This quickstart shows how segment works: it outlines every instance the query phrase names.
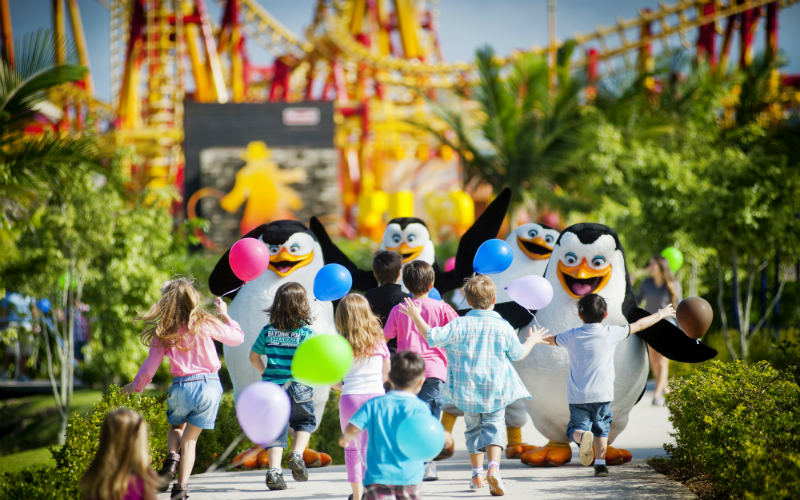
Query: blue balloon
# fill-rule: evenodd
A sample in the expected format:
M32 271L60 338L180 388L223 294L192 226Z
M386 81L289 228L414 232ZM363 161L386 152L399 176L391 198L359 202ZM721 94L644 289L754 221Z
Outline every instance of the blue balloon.
M429 293L428 296L430 298L441 301L442 299L441 295L437 289L436 288L432 288Z
M483 243L479 248L473 261L473 267L475 272L481 274L495 274L503 272L509 268L513 260L513 252L511 246L503 240L497 239L490 239Z
M313 289L316 299L322 301L332 301L340 299L346 295L350 290L353 282L351 274L344 266L337 264L328 264L318 271L315 277Z
M404 455L412 460L429 461L436 457L443 449L445 442L444 429L440 421L431 415L421 415L417 414L406 418L400 424L397 429L396 443Z
M51 306L50 301L46 298L41 299L37 300L36 304L39 310L46 314L47 313L51 310Z

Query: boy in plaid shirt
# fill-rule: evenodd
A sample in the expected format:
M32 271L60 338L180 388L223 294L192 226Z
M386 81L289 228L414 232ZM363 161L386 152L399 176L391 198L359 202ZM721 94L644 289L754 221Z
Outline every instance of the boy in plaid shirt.
M545 328L529 329L525 344L520 343L514 328L493 310L496 299L496 286L487 276L476 276L469 280L464 287L467 302L472 308L466 316L454 320L442 327L430 328L421 316L419 306L407 299L401 311L413 321L419 333L431 347L446 348L448 370L444 401L453 404L465 413L466 441L472 468L471 489L483 488L488 481L492 495L501 496L505 493L499 471L499 462L502 451L505 406L521 398L531 398L510 362L525 359L535 344L543 343ZM485 477L483 471L484 452L488 453L489 469Z

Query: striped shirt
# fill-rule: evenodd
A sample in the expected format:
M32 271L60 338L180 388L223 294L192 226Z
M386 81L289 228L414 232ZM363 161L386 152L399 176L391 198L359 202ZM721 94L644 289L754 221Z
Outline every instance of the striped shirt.
M252 351L267 357L266 368L262 375L262 380L271 382L281 385L293 379L291 371L291 365L296 350L301 343L314 335L313 330L307 326L288 332L281 331L268 324L262 330L252 347Z
M445 388L444 402L453 404L463 412L488 413L497 411L522 398L531 398L511 363L525 356L525 347L520 343L513 327L496 312L487 310L470 310L465 317L457 318L443 327L429 328L427 335L428 345L444 348L447 355L447 377Z

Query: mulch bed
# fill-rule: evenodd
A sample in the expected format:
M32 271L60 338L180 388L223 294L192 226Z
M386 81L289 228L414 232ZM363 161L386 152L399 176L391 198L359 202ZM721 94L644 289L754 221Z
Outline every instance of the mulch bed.
M732 493L730 490L713 481L709 474L702 473L698 473L696 469L681 461L665 459L650 459L646 462L658 472L673 480L679 481L690 489L702 500L727 500L740 498Z

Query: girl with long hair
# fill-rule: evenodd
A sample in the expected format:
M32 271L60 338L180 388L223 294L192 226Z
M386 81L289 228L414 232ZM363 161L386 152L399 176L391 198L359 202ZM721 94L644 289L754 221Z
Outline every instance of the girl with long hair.
M202 429L214 429L222 392L218 371L221 365L213 340L232 346L240 345L245 340L241 328L227 313L227 304L220 298L215 299L214 304L221 321L202 309L200 295L189 280L175 279L162 286L160 300L143 315L135 319L145 322L141 339L143 344L149 347L149 354L133 381L122 389L122 393L141 392L150 381L166 355L170 360L170 372L174 375L167 402L167 418L170 428L167 439L168 455L159 474L161 481L157 489L164 492L178 471L178 481L172 488L171 499L185 499L188 495L188 480L194 464L196 441Z
M84 500L156 500L155 487L159 479L150 465L150 455L148 441L148 427L142 416L128 409L118 409L108 413L102 425L98 450L90 466L84 474L79 483Z
M644 309L653 314L671 303L676 310L682 297L680 284L670 269L667 259L661 256L653 256L650 260L648 266L650 277L644 280L637 295L637 304L645 302ZM669 360L648 345L651 367L656 383L653 404L657 406L663 406L664 402L663 396L667 390ZM674 318L668 318L668 321L675 322Z
M337 330L353 346L354 360L351 369L342 382L333 387L342 391L339 404L340 412L340 422L343 434L351 418L361 406L371 399L385 394L384 384L388 379L390 364L390 356L379 318L374 315L368 302L363 296L352 293L345 296L340 302L336 310L335 321ZM348 444L344 451L348 478L353 492L349 500L360 500L364 491L363 481L365 471L368 437L366 430Z

